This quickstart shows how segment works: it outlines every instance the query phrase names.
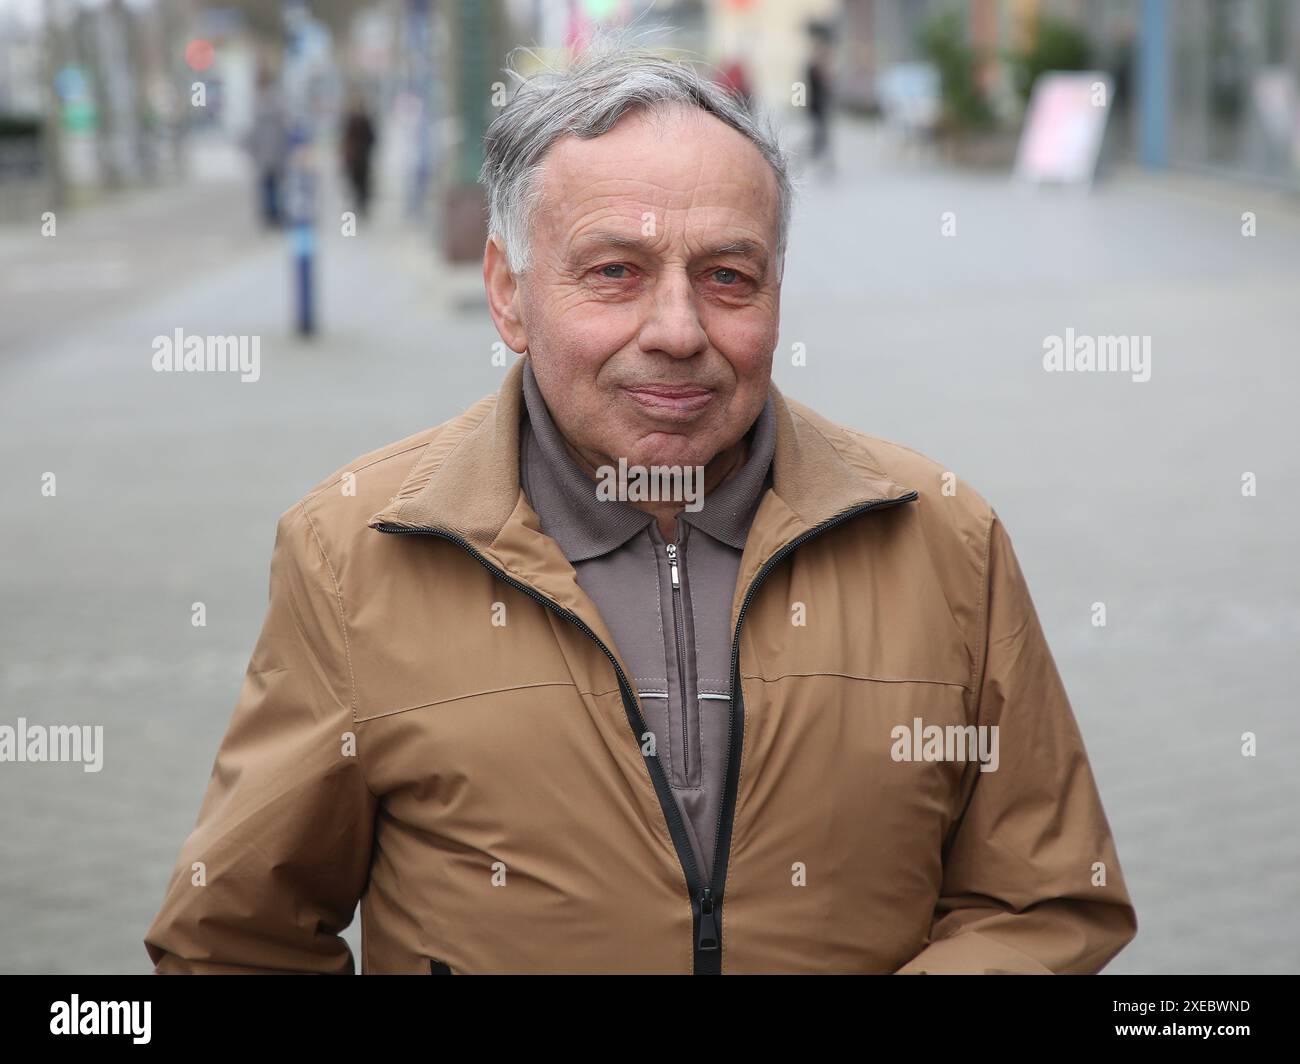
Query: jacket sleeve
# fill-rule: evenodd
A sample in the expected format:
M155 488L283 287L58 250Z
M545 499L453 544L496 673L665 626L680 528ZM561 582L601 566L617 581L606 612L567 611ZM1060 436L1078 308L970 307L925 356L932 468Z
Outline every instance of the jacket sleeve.
M196 825L183 845L159 911L143 939L156 974L275 973L353 973L353 956L339 932L349 925L368 877L376 802L363 777L353 731L352 685L341 597L308 512L301 503L280 518L271 564L270 604L228 728L217 753Z
M946 838L942 885L927 946L895 974L1095 974L1136 935L1136 921L1082 739L1011 544L998 516L992 515L989 529L985 617L976 724L998 727L999 766L986 773L971 765L965 809Z

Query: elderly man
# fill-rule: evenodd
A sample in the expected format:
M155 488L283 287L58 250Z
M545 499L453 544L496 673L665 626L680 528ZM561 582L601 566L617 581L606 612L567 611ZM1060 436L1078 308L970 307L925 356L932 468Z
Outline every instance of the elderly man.
M745 109L690 69L636 52L596 48L566 70L525 82L488 132L485 175L491 211L483 273L495 328L518 358L496 393L444 424L348 463L282 516L273 553L270 609L198 818L145 943L158 972L353 972L355 960L339 935L360 905L365 973L609 972L672 973L1086 973L1099 971L1135 934L1135 919L1083 745L1005 529L983 498L913 451L832 423L780 393L770 381L791 195L782 151Z

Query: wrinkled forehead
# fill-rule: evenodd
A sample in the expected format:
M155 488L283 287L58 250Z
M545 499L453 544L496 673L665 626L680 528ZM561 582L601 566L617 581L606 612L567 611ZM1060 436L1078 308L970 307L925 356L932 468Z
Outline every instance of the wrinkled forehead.
M558 139L545 154L536 180L533 237L557 250L579 238L591 225L618 225L631 235L725 229L735 231L738 238L758 240L772 253L777 241L780 209L777 177L760 151L747 137L712 115L698 109L678 105L653 109L640 108L627 113L607 132L588 139L570 135Z

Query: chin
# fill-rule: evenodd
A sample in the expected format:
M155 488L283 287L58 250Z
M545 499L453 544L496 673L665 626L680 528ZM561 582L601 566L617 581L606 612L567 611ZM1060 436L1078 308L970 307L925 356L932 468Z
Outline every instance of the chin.
M633 449L634 453L629 455L628 464L668 466L705 466L716 452L700 441L678 439L674 441L665 440L661 443L644 443Z

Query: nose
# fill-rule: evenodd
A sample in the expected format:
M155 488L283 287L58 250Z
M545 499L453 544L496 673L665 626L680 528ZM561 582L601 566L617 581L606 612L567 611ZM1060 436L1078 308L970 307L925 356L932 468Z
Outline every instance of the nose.
M696 295L684 270L671 270L661 274L652 292L646 317L639 335L639 345L646 354L664 354L674 358L688 358L703 352L708 347L708 338L698 313Z

